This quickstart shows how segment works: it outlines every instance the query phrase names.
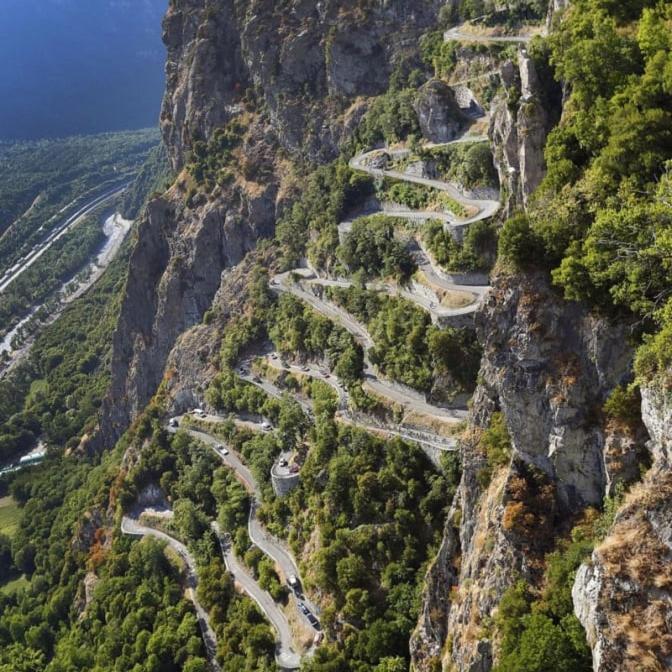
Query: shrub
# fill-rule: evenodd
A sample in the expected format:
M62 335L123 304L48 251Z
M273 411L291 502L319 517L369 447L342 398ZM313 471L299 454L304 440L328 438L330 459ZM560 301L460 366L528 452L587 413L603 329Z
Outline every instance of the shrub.
M502 261L522 270L545 265L544 261L545 255L541 242L531 227L529 220L525 215L520 214L508 219L499 233L498 256Z

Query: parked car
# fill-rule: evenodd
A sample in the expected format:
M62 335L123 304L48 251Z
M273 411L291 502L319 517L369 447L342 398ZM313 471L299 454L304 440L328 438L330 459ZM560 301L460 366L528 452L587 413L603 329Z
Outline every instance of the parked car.
M287 467L288 465L288 460L283 458L279 462L279 466L282 467Z
M179 422L177 418L171 418L169 422L169 426L175 428L179 426Z
M299 602L298 604L299 608L303 614L307 616L311 615L311 613L309 609L303 602Z
M263 422L262 422L261 426L264 431L269 431L272 429L272 425L269 422L265 421Z
M321 627L319 621L314 615L309 613L307 616L308 619L313 628L320 631Z

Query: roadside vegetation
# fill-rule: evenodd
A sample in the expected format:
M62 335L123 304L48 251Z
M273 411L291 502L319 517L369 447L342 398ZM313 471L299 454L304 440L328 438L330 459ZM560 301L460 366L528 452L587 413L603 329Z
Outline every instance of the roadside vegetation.
M391 277L401 282L408 281L417 267L403 240L397 236L405 228L405 220L383 215L357 218L353 223L351 231L347 234L337 250L337 255L347 269L353 274L361 271L365 277Z
M480 348L470 329L440 328L432 325L429 314L405 299L353 286L347 289L335 287L327 288L326 292L330 299L344 308L365 325L374 341L374 348L368 353L372 363L378 366L386 376L423 392L429 393L438 376L448 376L454 385L446 385L453 393L473 390L480 361Z
M452 213L458 217L466 217L468 213L465 207L443 191L422 185L386 179L381 190L379 190L379 198L383 201L387 201L405 206L413 210L421 210L446 211Z
M497 234L496 227L493 223L482 220L471 224L465 231L462 243L456 241L451 233L445 229L442 222L431 220L425 224L422 233L423 240L434 258L445 270L453 272L486 271L492 267L497 251Z
M284 268L289 269L297 266L301 258L307 254L312 263L319 267L328 268L335 259L335 251L339 244L338 233L338 225L348 210L373 193L373 182L368 176L352 171L343 158L318 168L309 174L297 199L291 208L283 215L278 223L276 236L282 247L284 255Z

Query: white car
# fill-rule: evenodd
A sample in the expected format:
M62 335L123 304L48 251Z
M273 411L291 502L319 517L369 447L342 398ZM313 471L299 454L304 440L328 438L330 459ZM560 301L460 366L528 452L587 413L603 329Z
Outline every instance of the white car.
M266 422L262 422L261 426L264 431L269 431L272 429L272 425L268 422L264 421Z

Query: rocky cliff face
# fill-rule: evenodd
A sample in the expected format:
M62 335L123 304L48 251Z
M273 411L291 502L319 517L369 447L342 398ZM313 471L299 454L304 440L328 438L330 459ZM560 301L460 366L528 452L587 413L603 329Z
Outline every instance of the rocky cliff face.
M632 353L624 329L592 316L576 304L564 303L542 277L501 276L495 280L493 290L476 322L484 349L479 388L474 399L470 428L461 441L463 477L449 517L441 550L429 571L423 611L412 642L414 670L430 671L441 660L444 668L470 672L490 670L495 652L487 624L505 590L520 576L535 586L541 578L544 555L553 547L554 539L565 532L566 521L587 505L600 504L611 481L633 478L629 457L642 447L640 443L617 440L618 431L602 418L600 410L610 391L629 376ZM512 442L509 465L492 469L479 439L496 411L502 413ZM617 460L610 454L618 449L622 452Z
M407 61L417 64L417 42L420 35L435 24L442 1L434 0L415 2L408 0L327 0L315 3L302 0L222 0L214 4L201 0L172 0L164 24L164 40L168 46L167 87L161 118L161 125L174 167L179 168L184 162L186 152L196 139L206 139L236 113L241 96L255 94L266 112L283 148L317 161L335 157L340 143L353 129L365 108L357 98L383 94L393 69Z
M212 200L197 197L191 207L185 204L184 183L178 182L166 195L151 202L139 228L138 239L133 252L119 320L113 341L112 384L101 415L101 437L105 446L113 445L135 416L150 400L162 379L166 360L178 336L186 329L200 322L220 285L224 269L238 263L260 238L272 236L275 221L277 186L275 182L265 185L235 185Z
M510 215L516 210L526 207L530 196L541 182L545 173L545 165L543 152L547 135L553 125L555 116L549 105L534 62L525 49L520 49L518 53L518 64L508 61L501 67L501 78L506 91L494 101L490 124L489 135L495 149L494 157L504 197L505 215Z
M366 107L366 97L384 92L393 68L416 63L418 36L435 24L441 2L400 0L306 2L295 0L279 3L272 0L172 0L164 21L164 40L168 49L166 92L161 115L161 127L171 165L177 173L183 171L195 141L207 141L234 117L246 116L247 131L229 184L208 194L194 194L192 180L184 171L167 195L151 203L140 227L114 341L111 390L104 404L97 446L111 446L155 392L163 376L167 358L180 333L199 323L221 284L223 271L238 263L260 238L272 236L277 215L283 207L282 184L286 166L281 165L280 148L297 158L320 161L335 157L339 143L353 132Z
M643 390L642 418L651 437L649 447L655 463L644 480L629 494L623 507L619 512L609 535L577 573L572 593L576 615L584 626L593 655L593 669L598 672L653 670L669 670L672 666L672 477L669 462L672 432L672 408L669 391L665 386L655 384Z

